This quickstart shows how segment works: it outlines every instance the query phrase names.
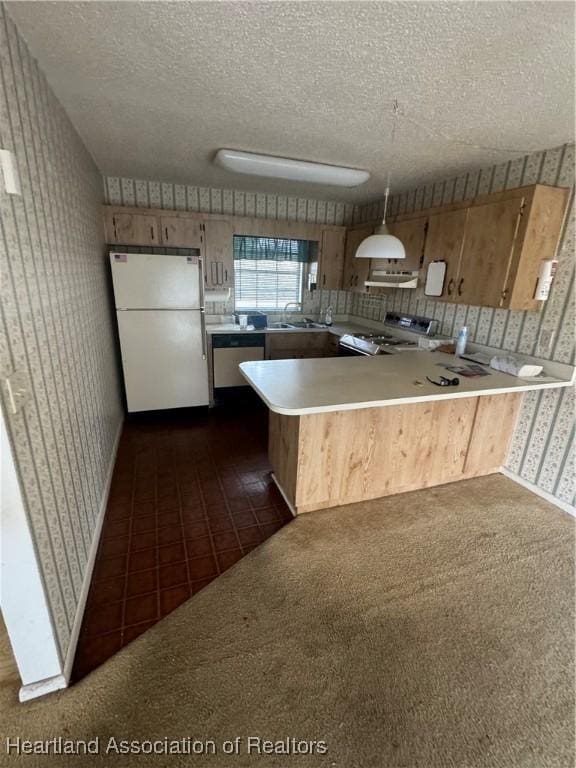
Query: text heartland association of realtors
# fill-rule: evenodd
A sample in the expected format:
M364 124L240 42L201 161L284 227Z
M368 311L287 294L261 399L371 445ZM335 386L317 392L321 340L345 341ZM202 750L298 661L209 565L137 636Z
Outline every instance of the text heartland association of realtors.
M229 740L199 739L184 737L179 739L133 740L110 737L105 740L98 737L88 740L69 739L58 736L45 740L28 740L17 737L5 737L5 753L16 755L28 754L45 755L74 755L97 754L121 755L130 754L153 754L157 755L170 754L195 755L225 754L282 755L323 755L328 753L328 746L324 740L304 740L292 737L285 737L279 740L265 739L258 736L236 737Z

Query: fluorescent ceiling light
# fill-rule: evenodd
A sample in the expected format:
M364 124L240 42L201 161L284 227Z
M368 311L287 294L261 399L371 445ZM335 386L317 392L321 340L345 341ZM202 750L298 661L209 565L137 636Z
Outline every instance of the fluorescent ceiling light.
M304 161L283 158L220 148L215 157L215 163L228 170L238 173L297 181L347 187L354 187L366 182L370 175L367 171Z

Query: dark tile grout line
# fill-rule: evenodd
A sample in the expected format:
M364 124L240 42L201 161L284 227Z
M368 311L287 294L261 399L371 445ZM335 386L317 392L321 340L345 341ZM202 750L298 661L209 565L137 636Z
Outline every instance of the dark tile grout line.
M176 492L177 496L181 530L182 530L182 545L186 565L187 581L190 597L193 593L193 589L189 562L186 532L184 524L184 517L182 503L182 495L180 479L180 473L179 471L174 479L176 486Z
M128 535L127 550L125 556L125 567L122 613L120 629L120 644L123 648L124 631L125 623L128 587L130 569L129 568L129 560L131 551L132 537L132 531L134 523L134 514L135 492L137 473L137 457L135 456L131 462L132 470L132 478L130 502L130 513L128 527Z
M198 471L196 464L194 467L194 474L197 482L202 509L210 541L214 563L216 569L217 575L220 575L219 565L211 527L207 512L204 493L200 477Z
M158 449L156 441L153 446L154 458L154 511L155 533L156 546L155 551L156 555L155 560L156 564L155 568L156 582L156 615L155 620L157 621L162 617L161 610L160 581L160 570L158 522L159 511L158 504Z
M199 591L232 565L221 566L218 557L228 552L237 552L236 561L261 544L288 521L280 499L270 495L257 501L258 490L270 493L268 462L264 459L265 445L257 440L244 445L249 459L222 463L222 449L216 455L210 446L210 429L205 436L201 425L200 434L190 446L183 437L177 440L177 448L171 451L171 460L159 459L158 455L170 433L170 428L160 431L143 431L135 433L118 460L128 459L132 470L128 510L119 499L118 514L113 514L105 523L114 524L126 519L126 536L103 536L103 541L126 538L123 556L114 555L102 556L105 546L98 553L98 564L118 558L124 569L115 576L103 569L99 572L105 576L93 582L104 584L118 578L124 578L121 600L103 601L95 607L102 610L122 602L121 627L92 635L84 635L83 640L100 640L119 635L122 648L126 643L126 636L130 629L131 640L156 623L178 606L162 611L160 575L160 551L163 547L178 546L184 558L167 562L166 566L185 563L187 597ZM188 472L190 465L194 465L194 503L199 504L205 531L198 537L190 536L190 541L208 537L215 573L209 577L192 579L188 543L181 482L183 468ZM133 572L131 555L139 518L147 517L147 512L153 517L155 546L136 551L154 550L154 568L145 567ZM127 604L130 599L137 600L156 593L156 617L127 623ZM222 515L234 534L235 547L222 548L216 545L215 537L219 531L212 531L211 519ZM154 569L157 588L128 596L130 577ZM172 493L176 502L176 521L164 524L159 497L170 499ZM225 474L233 478L235 495L238 489L243 500L242 508L235 512L231 510L231 497L224 484ZM129 470L122 468L113 485L121 500L125 494ZM174 525L178 526L180 537L161 546L159 532ZM241 530L255 531L258 541L244 544L241 537ZM149 485L141 479L154 467L154 489L151 502ZM112 654L106 648L89 668L93 669ZM152 504L153 509L136 516L136 503ZM237 516L250 512L249 524L238 527ZM206 492L210 488L218 491L217 496L208 503ZM209 445L208 455L198 449L206 438ZM165 586L165 591L185 585L181 583ZM259 515L258 510L269 509L268 515ZM169 502L166 517L174 513ZM143 444L141 448L137 447L139 433ZM89 673L85 663L83 674Z

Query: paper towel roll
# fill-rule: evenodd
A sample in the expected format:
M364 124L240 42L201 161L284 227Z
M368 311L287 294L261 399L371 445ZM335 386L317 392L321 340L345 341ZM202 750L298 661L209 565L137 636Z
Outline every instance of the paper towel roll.
M498 356L493 356L490 361L490 367L496 370L510 374L517 377L524 378L534 377L540 374L543 368L542 366L535 364L513 355L502 355Z
M214 302L225 302L229 300L230 296L230 288L223 288L221 289L209 289L205 290L205 301Z

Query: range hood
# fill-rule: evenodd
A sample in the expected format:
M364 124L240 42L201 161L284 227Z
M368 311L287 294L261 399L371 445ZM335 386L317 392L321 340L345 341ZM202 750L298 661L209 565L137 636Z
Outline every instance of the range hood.
M419 270L398 270L378 268L370 271L369 279L365 281L365 287L393 288L414 289L418 286Z

